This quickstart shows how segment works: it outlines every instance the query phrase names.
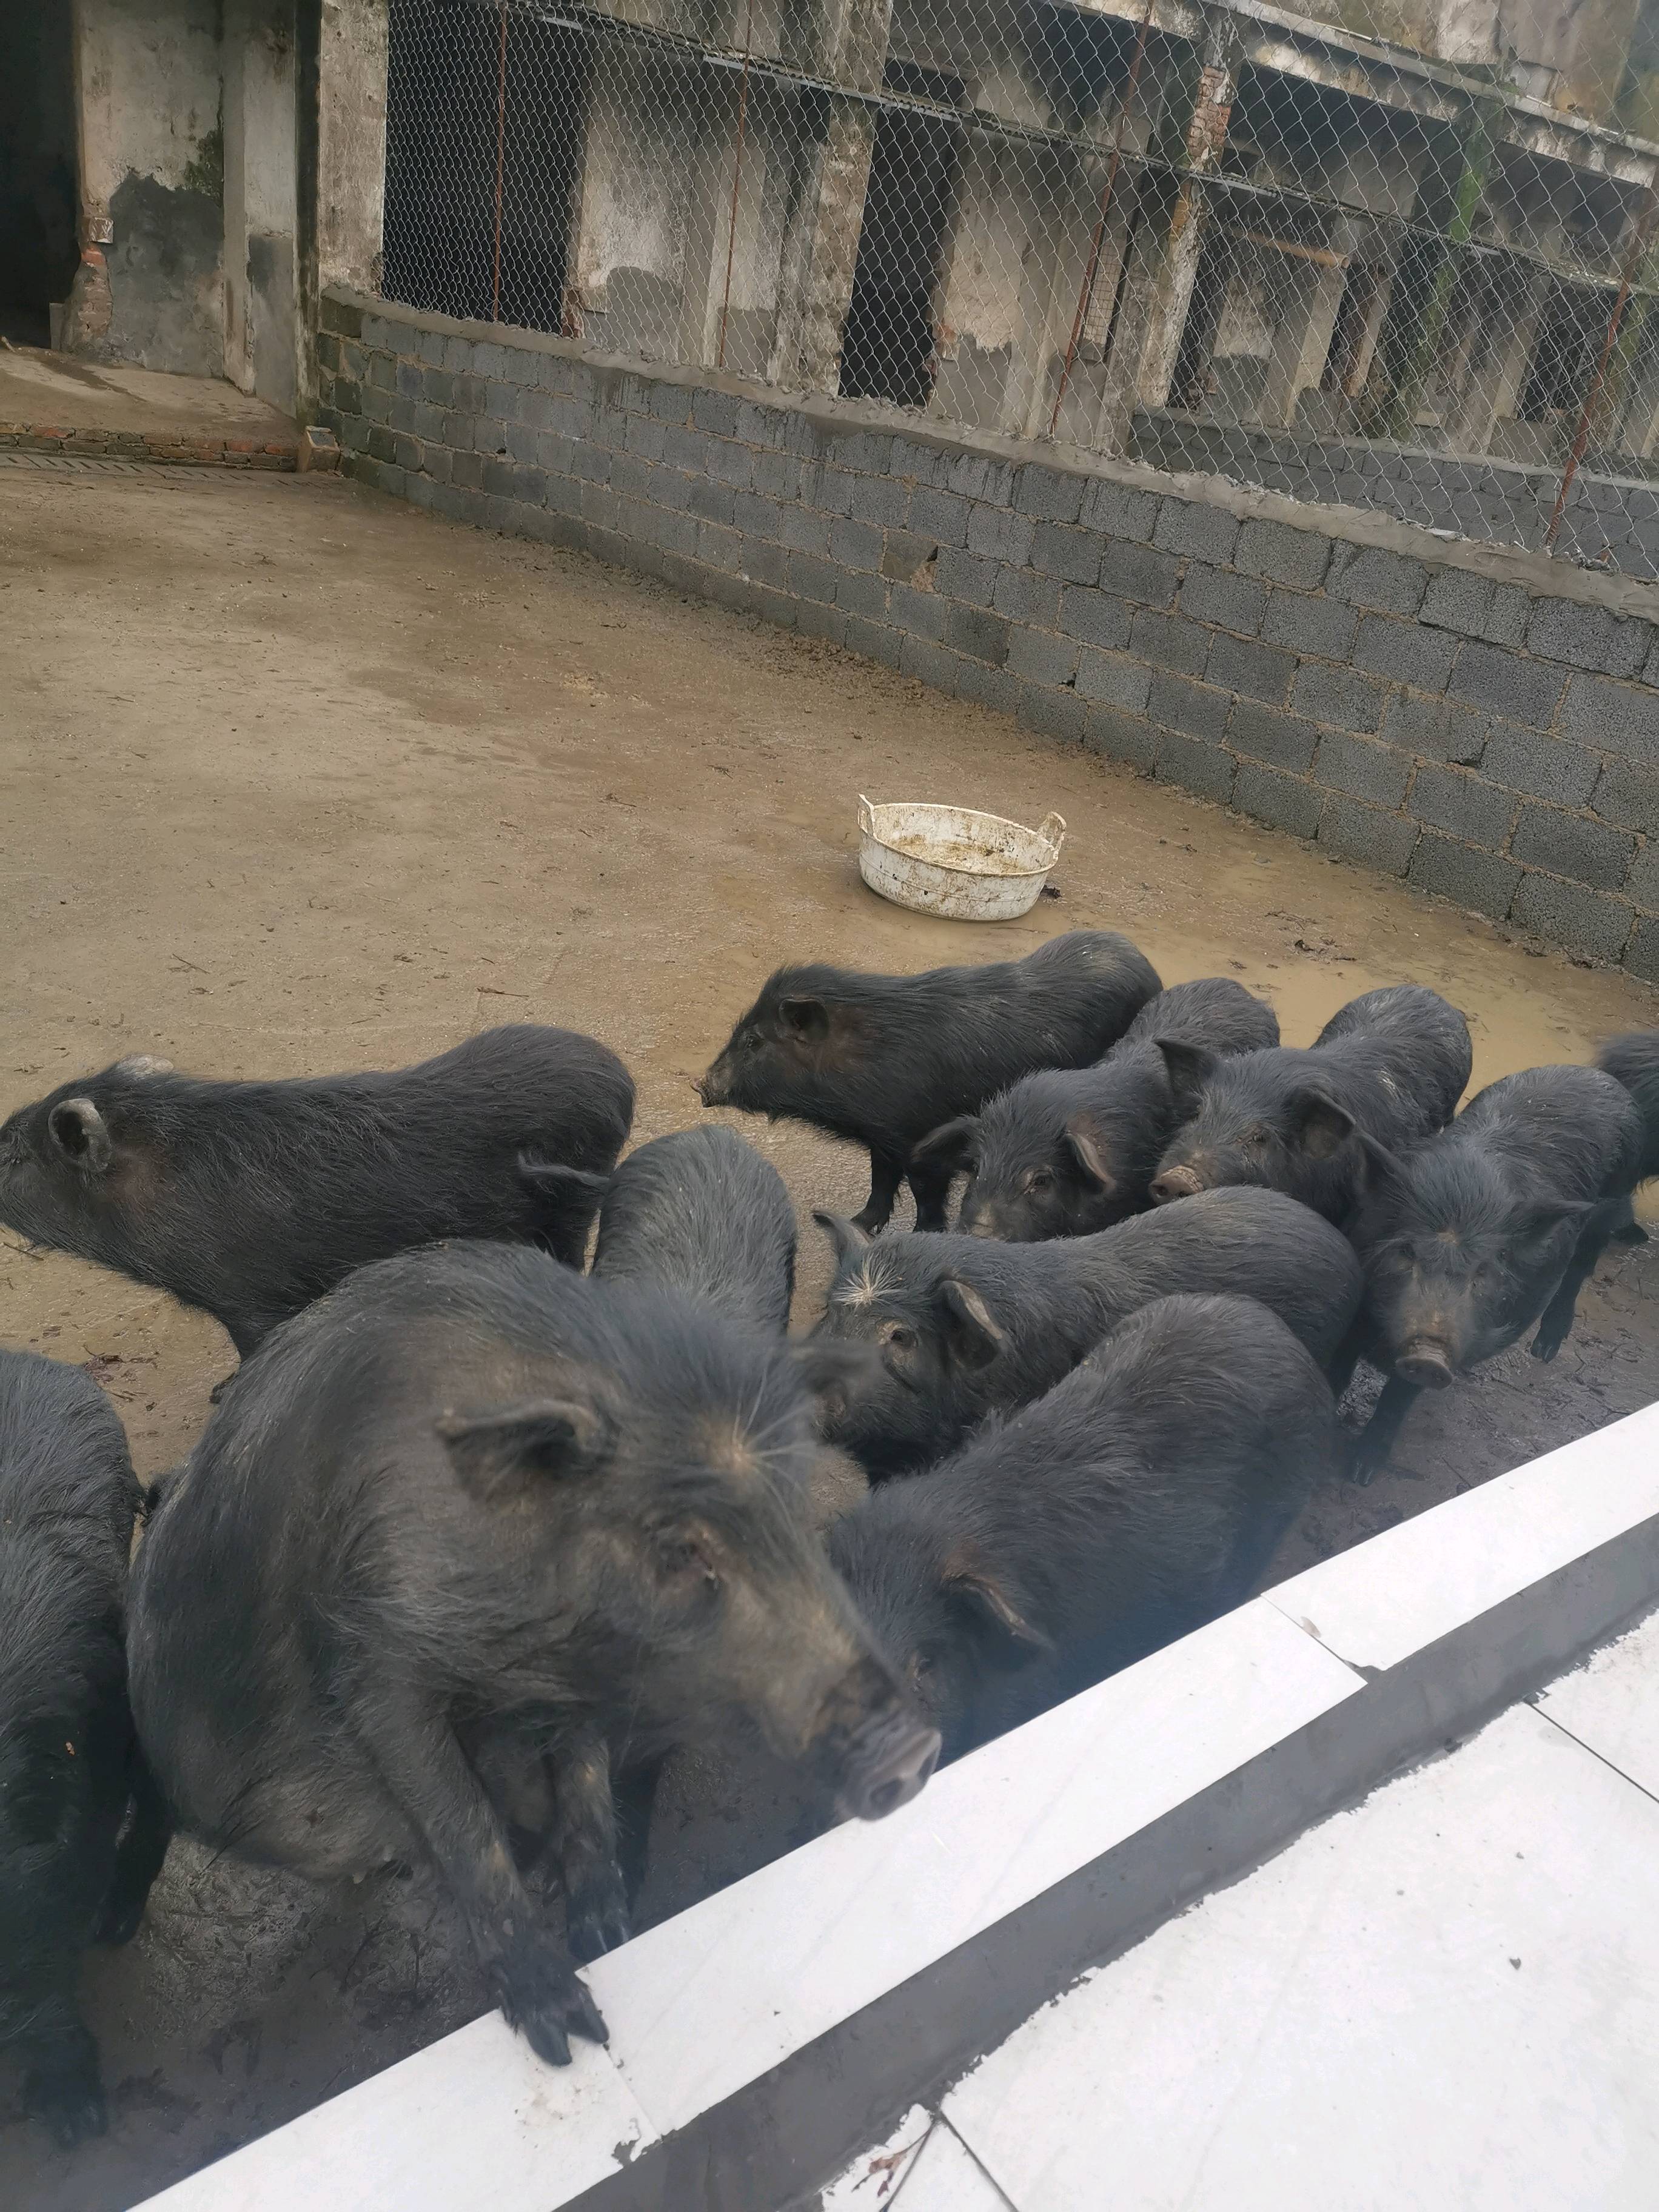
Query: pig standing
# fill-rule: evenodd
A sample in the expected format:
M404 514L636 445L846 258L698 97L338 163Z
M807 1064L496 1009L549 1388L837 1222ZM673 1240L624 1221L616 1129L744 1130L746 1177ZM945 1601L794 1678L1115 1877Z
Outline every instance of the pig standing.
M0 1350L0 2045L22 2057L27 2099L64 2147L105 2130L106 2112L96 2045L80 2013L76 1989L80 1953L92 1942L125 1942L134 1933L167 1844L167 1826L137 1747L127 1697L123 1620L129 1552L140 1497L120 1420L103 1393L81 1370L28 1353Z
M766 1342L681 1299L576 1276L529 1247L469 1243L408 1254L364 1269L274 1334L243 1369L154 1515L135 1570L130 1643L134 1706L159 1779L181 1823L213 1843L325 1881L402 1861L432 1863L464 1911L495 1998L544 2060L565 2063L571 2033L603 2039L603 2023L531 1897L482 1774L546 1754L572 1942L598 1950L626 1931L610 1776L619 1756L659 1754L737 1709L752 1716L776 1749L816 1769L854 1814L878 1818L922 1786L939 1746L875 1654L807 1526L799 1494L814 1443L807 1383L823 1366L815 1350Z
M1078 931L1061 935L1021 960L900 976L869 975L821 965L780 969L770 979L698 1086L703 1103L797 1120L869 1147L872 1188L856 1224L872 1235L889 1221L900 1182L908 1179L915 1200L917 1229L944 1229L951 1168L912 1158L918 1143L951 1115L975 1111L1002 1089L1039 1067L1085 1065L1101 1055L1160 987L1155 969L1127 939L1112 932Z
M1638 1180L1642 1182L1659 1175L1659 1030L1629 1033L1607 1041L1597 1054L1596 1066L1622 1084L1634 1099L1644 1126L1644 1147ZM1636 1223L1633 1210L1614 1231L1615 1240L1639 1244L1648 1241L1647 1233Z
M1164 1152L1151 1192L1159 1205L1224 1185L1254 1184L1283 1190L1339 1224L1346 1224L1362 1185L1364 1136L1391 1149L1415 1142L1447 1123L1469 1078L1473 1054L1466 1018L1432 990L1412 984L1375 989L1339 1010L1310 1048L1279 1048L1224 1058L1180 1042L1161 1043L1182 1125Z
M708 1303L734 1322L774 1336L786 1332L793 1296L797 1237L793 1210L783 1180L771 1164L729 1129L708 1126L659 1137L640 1147L607 1176L567 1170L570 1181L582 1183L600 1209L592 1274L602 1280L644 1282Z
M268 1331L360 1266L416 1245L459 1236L526 1240L580 1267L592 1216L592 1199L557 1180L545 1190L536 1178L540 1161L608 1170L629 1133L635 1090L625 1067L604 1045L570 1031L520 1024L476 1035L445 1054L401 1071L265 1082L205 1080L177 1074L166 1061L133 1058L58 1088L0 1127L0 1219L39 1243L99 1262L214 1316L245 1357Z
M1212 977L1168 987L1144 1006L1118 1043L1091 1068L1040 1071L1001 1092L977 1115L960 1117L926 1138L915 1157L969 1175L957 1226L964 1233L1021 1243L1092 1233L1152 1206L1148 1184L1177 1120L1176 1103L1158 1041L1181 1041L1220 1056L1277 1046L1279 1029L1273 1011L1231 978Z
M1367 1273L1358 1342L1389 1380L1354 1452L1354 1472L1364 1480L1386 1462L1405 1417L1421 1389L1440 1389L1515 1343L1534 1320L1534 1356L1551 1361L1572 1328L1577 1297L1610 1237L1630 1217L1630 1197L1642 1165L1647 1135L1631 1094L1607 1073L1565 1065L1537 1068L1505 1078L1483 1089L1447 1129L1400 1156L1367 1144L1367 1190L1352 1230Z
M817 1335L874 1348L878 1362L826 1392L824 1431L877 1478L902 1474L946 1454L987 1414L1026 1403L1048 1389L1129 1313L1173 1292L1227 1292L1254 1297L1276 1313L1322 1365L1338 1354L1358 1310L1364 1278L1349 1240L1297 1202L1270 1191L1232 1188L1129 1219L1103 1232L1039 1247L954 1236L869 1243L853 1225L823 1213L815 1217L834 1240L837 1258Z
M1274 1316L1249 1298L1176 1297L1157 1300L1125 1321L1086 1360L1021 1413L988 1421L953 1457L927 1473L880 1487L830 1532L830 1554L887 1656L940 1729L950 1755L1138 1659L1243 1601L1316 1483L1334 1468L1338 1430L1332 1392L1306 1351Z

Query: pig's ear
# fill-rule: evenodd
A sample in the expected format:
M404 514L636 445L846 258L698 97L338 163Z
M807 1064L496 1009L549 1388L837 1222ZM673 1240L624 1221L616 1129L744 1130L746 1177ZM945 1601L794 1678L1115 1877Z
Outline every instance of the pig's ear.
M1362 1157L1362 1181L1368 1193L1378 1194L1405 1181L1405 1171L1400 1158L1377 1140L1363 1131L1355 1130Z
M1080 1175L1106 1196L1116 1190L1116 1179L1105 1164L1097 1133L1086 1115L1078 1113L1070 1118L1065 1127L1065 1137Z
M1542 1244L1566 1224L1579 1222L1591 1209L1589 1202L1558 1201L1540 1203L1529 1208L1518 1224L1514 1233L1516 1242L1523 1244Z
M93 1100L82 1097L61 1101L51 1109L48 1123L50 1134L61 1152L77 1166L98 1175L108 1170L113 1158L113 1144L101 1114Z
M1188 1117L1196 1112L1204 1086L1218 1066L1218 1056L1206 1048L1182 1041L1159 1038L1153 1040L1164 1061L1166 1073L1177 1110Z
M521 1179L550 1194L584 1195L594 1200L602 1200L610 1189L611 1178L609 1175L595 1173L555 1163L544 1162L521 1154L517 1164Z
M779 1018L786 1034L802 1042L817 1044L824 1041L829 1032L829 1012L823 1000L813 997L791 996L779 1001Z
M1027 1621L996 1575L970 1547L962 1547L947 1559L943 1573L946 1595L969 1620L982 1655L998 1667L1014 1670L1053 1650L1051 1641Z
M980 1291L973 1286L951 1276L940 1283L938 1296L943 1312L946 1341L953 1357L962 1364L977 1369L988 1365L1003 1348L1006 1340L1004 1332L994 1319Z
M911 1159L955 1170L968 1168L972 1158L979 1126L977 1116L963 1115L945 1123L923 1138L913 1149Z
M1322 1092L1308 1089L1294 1095L1288 1103L1291 1139L1310 1158L1331 1158L1355 1129L1352 1115Z
M434 1423L463 1486L484 1504L506 1504L528 1492L538 1480L585 1474L600 1464L608 1455L611 1439L611 1423L595 1405L577 1398L532 1401L471 1415L445 1410Z
M853 1253L867 1248L873 1241L862 1229L851 1220L824 1209L814 1208L811 1218L829 1238L833 1247L837 1265L844 1261Z

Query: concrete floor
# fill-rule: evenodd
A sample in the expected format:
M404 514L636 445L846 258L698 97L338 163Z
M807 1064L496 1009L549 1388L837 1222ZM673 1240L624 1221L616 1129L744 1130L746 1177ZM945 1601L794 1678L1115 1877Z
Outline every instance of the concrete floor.
M190 377L119 366L98 366L42 349L9 345L0 350L0 423L148 433L160 436L187 434L227 438L293 438L295 424L276 408L222 380Z
M1659 1632L1650 1623L1528 1705L1516 1705L1474 1737L1308 1832L1246 1880L1208 1897L1036 2014L949 2091L936 2134L911 2118L895 2142L915 2149L893 2170L899 2212L926 2212L936 2169L962 2163L974 2188L936 2203L981 2212L1634 2212L1654 2203L1659 2124L1653 2062L1659 2042L1659 1807L1652 1794L1659 1738Z
M593 1030L622 1053L639 1079L641 1138L695 1118L690 1085L771 966L803 954L890 969L1018 954L1063 927L1127 929L1170 979L1227 971L1272 997L1289 1042L1304 1042L1345 1000L1382 981L1431 982L1470 1014L1478 1083L1529 1063L1585 1056L1601 1035L1655 1019L1653 994L1630 980L1524 952L1482 925L879 671L569 556L455 529L343 483L0 466L0 866L9 938L0 1111L129 1051L154 1050L198 1073L281 1074L407 1062L497 1020L550 1019ZM87 2212L123 2205L471 2017L482 1998L445 1906L419 1881L329 1896L179 1847L135 1946L86 1972L116 2115L109 2139L66 2160L19 2120L13 2084L0 2085L0 2162L9 2205ZM1273 1571L1279 1575L1659 1396L1659 1258L1622 1249L1584 1300L1579 1332L1549 1370L1517 1353L1417 1413L1389 1476L1319 1497ZM138 1287L0 1240L0 1337L90 1365L127 1420L140 1470L154 1474L187 1450L232 1354L216 1327ZM1056 806L1072 825L1055 902L994 933L904 915L862 890L852 859L857 794L951 798L1034 822ZM646 1913L657 1917L797 1838L811 1811L748 1757L689 1761L660 1808ZM782 1168L799 1206L855 1206L864 1192L854 1154L800 1130L744 1127ZM827 1271L809 1227L798 1314L815 1313Z

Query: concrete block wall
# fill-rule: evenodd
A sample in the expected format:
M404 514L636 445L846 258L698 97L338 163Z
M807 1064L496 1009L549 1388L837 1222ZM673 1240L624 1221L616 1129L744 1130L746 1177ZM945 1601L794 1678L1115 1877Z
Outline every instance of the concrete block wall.
M318 346L319 418L339 434L350 472L453 520L575 547L854 651L1432 892L1513 927L1659 982L1659 592L1518 553L1449 545L1395 522L970 433L947 432L835 401L806 401L731 380L586 357L574 342L451 320L335 289L325 295Z
M1303 500L1373 508L1406 521L1473 538L1535 549L1542 546L1560 484L1562 469L1359 439L1320 439L1306 432L1200 422L1185 414L1146 410L1133 417L1130 451L1135 458L1166 471L1206 471ZM1589 449L1571 489L1557 542L1560 556L1586 562L1610 563L1627 576L1659 580L1659 481L1631 473L1631 456Z

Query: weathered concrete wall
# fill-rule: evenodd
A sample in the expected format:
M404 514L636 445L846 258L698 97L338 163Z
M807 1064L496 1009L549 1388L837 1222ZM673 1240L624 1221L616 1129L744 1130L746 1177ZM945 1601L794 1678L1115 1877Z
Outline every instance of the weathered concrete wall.
M224 193L225 374L236 385L292 414L295 404L299 333L296 293L297 185L295 123L295 17L294 0L225 0L223 23L225 190Z
M100 240L107 273L108 313L82 321L72 349L99 358L179 373L216 376L224 364L222 258L224 170L217 0L76 0L74 21L82 240Z
M434 317L339 291L324 300L319 416L341 435L354 473L452 519L584 549L853 650L1198 793L1523 931L1659 981L1659 592L1523 554L1449 544L1383 519L988 436L945 431L835 401L794 404L738 380L590 359L573 343Z

